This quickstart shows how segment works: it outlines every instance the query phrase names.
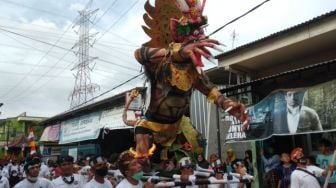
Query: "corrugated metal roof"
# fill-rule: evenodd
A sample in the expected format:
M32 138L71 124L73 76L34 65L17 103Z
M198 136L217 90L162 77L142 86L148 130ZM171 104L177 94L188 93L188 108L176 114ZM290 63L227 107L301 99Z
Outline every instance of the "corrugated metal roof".
M61 113L49 118L45 120L40 122L40 124L44 125L46 124L53 123L55 122L64 120L89 111L94 111L102 108L102 106L104 106L111 103L111 102L125 98L125 94L129 91L124 91L126 92L121 93L94 103L89 104L85 106L67 111ZM145 91L145 88L143 87L138 87L134 89L136 89L140 91ZM109 107L113 107L112 105Z
M238 51L246 48L257 44L268 40L272 39L290 32L294 31L298 29L306 26L310 24L316 23L324 19L334 16L336 16L336 9L334 10L319 16L307 21L296 25L283 30L272 34L263 38L257 40L246 44L238 47L229 51L223 53L216 56L216 57L214 58L219 59L225 56L236 53Z
M273 75L261 78L248 82L247 82L230 87L226 88L221 90L222 93L224 93L232 91L256 84L263 81L268 80L274 79L279 77L296 73L312 69L319 67L325 66L336 63L336 59L332 59L334 60L331 60L315 64L307 66L300 68L287 71Z

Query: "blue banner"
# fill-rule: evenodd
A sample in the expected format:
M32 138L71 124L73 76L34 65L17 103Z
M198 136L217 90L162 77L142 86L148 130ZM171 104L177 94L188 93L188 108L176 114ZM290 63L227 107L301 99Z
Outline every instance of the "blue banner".
M101 116L101 112L95 112L86 115L71 119L62 122L61 125L59 144L63 144L81 141L85 140L89 140L98 138L100 132L101 126L99 122Z

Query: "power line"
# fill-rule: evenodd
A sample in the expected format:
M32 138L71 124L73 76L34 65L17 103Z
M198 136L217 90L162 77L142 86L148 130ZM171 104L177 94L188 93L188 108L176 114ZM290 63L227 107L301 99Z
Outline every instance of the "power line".
M0 73L5 74L9 74L14 76L15 74L15 78L17 76L24 76L26 75L22 75L26 73L16 72L12 72L4 71L0 70ZM69 76L65 76L49 75L45 75L45 77L51 77L53 78L58 77L67 79L71 79L73 78ZM44 74L29 74L29 76L34 76L38 77Z
M60 49L70 52L71 50L72 49L68 49L61 46L56 45L43 41L27 36L22 34L7 30L0 27L0 30L16 35L33 40L44 44L53 46ZM114 65L130 70L138 71L138 70L131 67L118 64L104 59L98 58L97 61L99 61Z
M95 22L93 25L94 26L100 21L111 8L115 5L118 0L114 0L109 6L103 13Z
M140 1L138 0L132 4L129 8L130 9L128 9L122 14L120 16L105 32L97 39L97 41L99 40L111 29L123 18L125 17L123 16L126 16L131 9Z
M0 0L3 2L17 6L18 6L30 9L41 12L49 14L54 15L68 19L69 18L61 14L58 14L58 13L46 10L40 9L33 7L18 3L6 0Z
M45 54L40 59L37 64L40 64L45 57L50 53L53 48L57 46L56 44L60 41L63 36L71 27L70 26L65 30L67 31L64 31L62 36L53 44L51 44L51 46ZM32 73L35 68L34 66L29 72L29 73L26 74L16 85L3 95L1 96L4 97L5 97L19 86L25 79L30 73ZM1 30L14 34L24 37L24 35L10 31L0 28L0 30ZM47 42L41 41L37 39L37 41L47 44L45 43ZM25 36L25 37L33 40L33 38ZM52 68L50 68L45 75L49 72ZM38 78L39 79L43 78L42 77ZM58 62L54 64L56 65ZM63 50L63 47L62 48Z
M110 34L114 35L119 38L123 40L128 43L120 43L118 44L126 45L130 45L138 47L140 46L138 45L124 37L115 33L111 31L108 31ZM22 22L18 20L15 20L11 18L1 17L0 15L0 19L5 19L9 21L16 22L22 24L28 24L23 22ZM32 25L46 29L52 29L48 27L35 24L29 23L29 25ZM105 31L106 31L108 30L107 29L100 27L102 26L97 25L95 25L99 28ZM1 27L5 27L7 26L3 26ZM119 43L113 42L117 44ZM26 30L28 30L27 28Z
M8 64L16 66L33 66L45 68L50 68L53 66L43 65L38 65L31 63L23 63L20 61L0 61L0 64ZM106 70L100 69L96 67L95 68L94 70L97 71L106 73L111 74L116 73L114 72L110 72ZM65 70L69 67L63 66L61 67L54 67L52 68L57 69ZM74 62L66 61L67 62L68 62L72 64ZM123 73L121 74L127 74L129 73L125 72ZM131 76L134 76L130 74L129 74ZM102 75L105 76L107 75ZM95 73L94 71L93 73Z
M39 90L47 84L47 83L56 78L57 77L52 77L48 80L46 81L48 82L43 83L45 84L40 85L40 87L36 89L33 90L36 90L34 91ZM20 43L29 47L34 48L34 47L21 42L22 41L19 41L15 39L13 39ZM70 62L67 67L64 67L64 70L58 74L59 75L66 69L70 68L68 67L74 62ZM96 69L99 71L107 72L108 71ZM21 93L16 97L18 97L23 94L23 92ZM34 88L32 86L34 85L30 86L30 89ZM126 74L130 74L128 73L123 73ZM39 65L34 65L37 66ZM36 81L35 84L37 83ZM15 99L18 100L17 98ZM12 38L11 36L10 38ZM63 57L64 59L64 56Z
M58 46L55 44L53 44L53 47L56 47L64 50L68 50L68 49ZM47 42L40 40L36 40L39 42L46 44L48 44ZM108 63L112 63L111 62L104 60L101 61ZM121 20L122 17L121 17L114 23L116 23L120 20ZM31 37L29 37L25 36L26 38L31 38L29 39L35 40ZM124 15L133 7L133 5L130 9L123 14ZM23 36L25 35L20 34L20 36L25 37ZM15 33L13 32L9 32L13 34ZM128 69L130 68L128 67L124 66ZM109 27L111 28L114 26ZM1 30L5 31L4 29ZM7 31L8 33L8 30Z
M238 20L243 17L252 12L263 5L264 4L269 1L271 0L266 0L264 1L251 9L240 16L235 18L222 26L217 29L208 35L207 37L209 37L218 32L228 25Z
M70 49L68 49L54 44L50 43L37 39L33 38L29 36L25 35L15 32L5 29L4 29L0 27L0 30L5 31L5 32L20 36L26 38L42 43L50 46L53 46L60 49L68 51L68 50L72 50Z
M100 97L120 87L137 78L144 74L145 73L141 73L131 78L120 84L119 84L112 88L92 98L88 100L87 101L80 104L72 108L73 109L77 108Z
M48 80L48 81L41 85L40 86L39 88L33 90L35 91L39 90L43 87L50 81L56 77L53 77ZM14 98L18 99L19 96L25 93L23 92L22 92ZM26 89L28 89L28 90L33 88L34 83L33 85ZM111 62L103 60L101 60L108 63L112 63ZM60 60L59 58L59 61L65 57L64 55ZM68 67L72 64L70 64L65 68L70 68ZM63 72L61 72L57 75L59 75ZM129 69L129 67L126 68ZM35 38L30 38L33 39ZM22 41L17 41L20 42ZM37 83L36 81L35 83Z

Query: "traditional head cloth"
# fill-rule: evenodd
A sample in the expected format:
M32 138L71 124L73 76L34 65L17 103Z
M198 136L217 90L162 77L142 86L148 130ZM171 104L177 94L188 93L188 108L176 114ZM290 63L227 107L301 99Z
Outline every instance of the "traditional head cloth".
M299 158L303 157L303 149L299 147L295 148L294 148L291 153L290 158L291 156L291 160L295 160Z
M125 171L129 170L128 169L128 167L130 163L134 158L134 157L129 151L125 151L121 153L118 159L117 163L118 167L122 174L126 177Z
M184 157L180 159L178 163L180 169L181 168L186 168L190 167L193 168L195 166L191 160L190 157Z
M232 162L231 167L234 169L238 168L240 166L244 165L243 161L237 160L236 160Z
M74 162L74 158L71 156L66 155L64 156L60 156L57 161L57 162L59 165L64 162L68 162L73 163Z
M36 165L40 165L41 163L40 159L36 158L33 159L28 161L27 161L25 165L24 166L24 171L28 171L32 166Z

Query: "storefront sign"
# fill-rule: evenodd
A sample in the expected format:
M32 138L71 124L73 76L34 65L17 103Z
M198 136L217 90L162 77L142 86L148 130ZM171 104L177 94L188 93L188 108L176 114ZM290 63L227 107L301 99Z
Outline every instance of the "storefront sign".
M335 80L308 88L285 89L275 91L253 106L248 108L249 114L251 121L249 130L244 132L242 129L242 124L232 117L222 111L222 123L230 126L226 135L226 141L242 141L260 139L264 139L273 135L293 135L298 134L319 132L332 131L336 131L336 80Z
M61 123L60 139L59 144L63 144L81 141L85 140L89 140L98 138L100 131L100 126L99 119L100 121L101 112L95 112L87 115L81 116L80 117L68 120Z
M128 108L130 110L140 110L142 105L142 96L139 92L138 94L133 100L130 104ZM127 92L126 95L126 104L130 99L131 92Z
M123 110L125 110L122 108L116 108L112 109L103 111L101 116L100 123L100 124L102 128L106 128L111 130L115 129L119 129L132 128L132 127L125 125L125 124L122 119ZM127 115L127 119L135 119L135 113L138 113L133 111L128 111Z

